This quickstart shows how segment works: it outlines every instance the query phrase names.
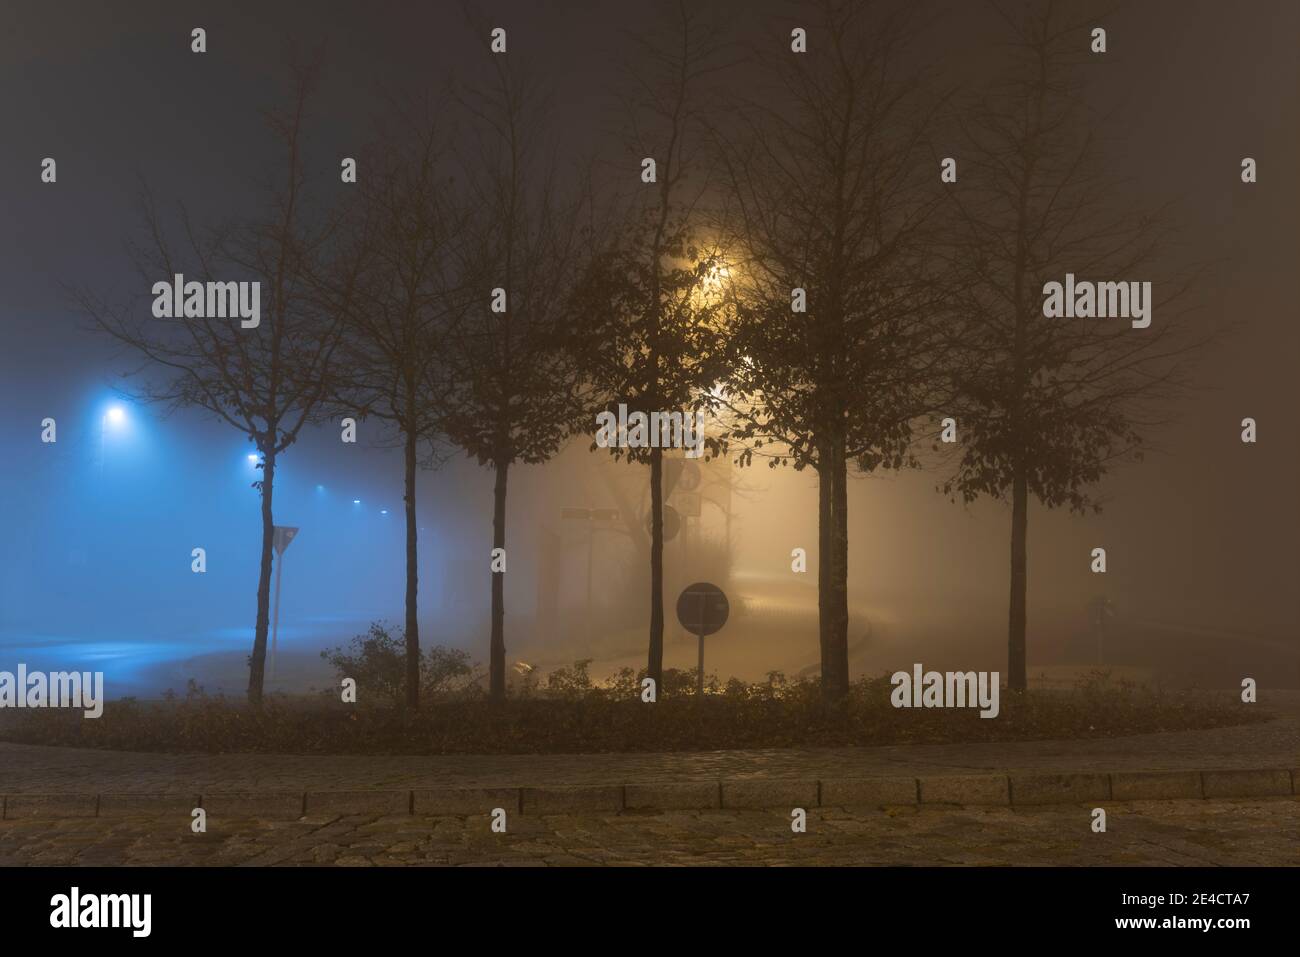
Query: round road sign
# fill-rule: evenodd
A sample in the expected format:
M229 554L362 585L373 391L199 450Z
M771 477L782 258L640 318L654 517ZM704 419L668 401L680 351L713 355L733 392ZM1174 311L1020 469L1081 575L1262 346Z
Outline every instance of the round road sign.
M679 597L677 604L677 616L682 625L693 634L702 637L716 633L726 624L729 612L729 603L725 594L718 586L705 582L697 582L684 589Z

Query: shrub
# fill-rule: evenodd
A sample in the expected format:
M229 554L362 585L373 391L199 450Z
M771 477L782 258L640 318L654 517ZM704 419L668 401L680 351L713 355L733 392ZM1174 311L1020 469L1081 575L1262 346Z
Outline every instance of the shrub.
M843 701L827 704L818 681L772 675L764 682L706 680L707 694L696 696L694 671L668 671L656 705L641 702L639 674L625 668L603 683L591 678L588 660L552 671L543 690L492 702L476 688L480 676L462 652L430 649L422 670L431 690L415 715L401 708L399 639L376 626L347 649L335 649L326 656L369 686L378 705L359 709L337 697L268 695L261 709L206 693L192 682L185 696L147 705L130 700L108 702L100 719L87 721L76 710L30 709L0 711L0 738L24 743L167 752L363 754L451 754L703 751L739 748L819 747L1054 739L1082 739L1224 726L1270 720L1268 711L1241 705L1235 693L1169 692L1091 676L1073 690L1003 693L998 721L981 720L976 709L894 709L890 703L892 687L888 674L856 681Z
M390 628L385 622L372 622L366 634L355 636L346 648L341 646L321 651L321 657L333 667L339 680L350 678L356 681L359 704L388 703L399 708L405 704L406 658L404 628ZM476 686L476 668L465 651L435 645L422 651L420 672L421 696L433 699L464 693Z

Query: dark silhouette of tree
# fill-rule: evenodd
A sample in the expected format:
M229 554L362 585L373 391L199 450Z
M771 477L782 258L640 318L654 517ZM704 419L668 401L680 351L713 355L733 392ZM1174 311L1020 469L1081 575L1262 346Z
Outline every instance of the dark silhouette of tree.
M446 339L451 383L441 421L447 438L494 472L493 549L505 549L508 470L516 463L536 464L549 460L578 426L585 401L575 362L569 350L571 292L591 251L582 216L588 196L583 176L562 183L544 147L548 116L540 86L504 56L490 55L492 79L481 91L469 90L461 95L476 142L462 159L467 221L465 274L476 292L473 303ZM504 573L491 572L490 694L499 701L505 696Z
M630 413L688 411L702 405L720 373L718 342L722 296L701 295L717 284L721 262L715 244L701 238L691 224L700 217L700 202L705 192L706 98L716 93L721 26L714 9L704 4L674 0L657 5L655 28L635 38L637 50L629 59L628 91L621 105L626 143L633 162L626 167L629 178L641 171L644 158L655 161L655 181L641 185L613 238L586 277L581 312L584 324L585 373L610 410L625 402ZM662 691L664 615L664 456L662 447L635 449L616 447L610 453L650 467L650 620L647 674Z
M204 317L154 318L147 303L109 304L86 289L73 294L96 328L143 357L141 399L176 407L199 407L249 437L260 454L261 479L254 484L261 497L262 532L254 643L250 657L249 702L262 703L273 549L273 500L277 460L296 440L304 424L320 411L340 337L338 321L324 305L319 279L335 233L337 217L314 214L304 158L304 120L315 83L314 68L296 68L287 109L267 111L266 118L282 152L284 166L269 184L262 213L205 230L192 222L182 206L177 225L184 239L174 242L147 189L140 198L145 240L130 247L145 287L178 274L202 282L260 281L260 325L243 329L239 318ZM338 296L349 297L356 269L345 260L334 263Z
M463 274L466 213L448 198L455 186L445 145L447 131L440 104L427 98L415 107L394 106L371 156L363 159L357 186L360 196L353 215L350 252L360 273L359 296L344 288L332 289L343 320L344 337L334 377L340 412L376 418L388 426L403 450L405 519L405 705L412 710L419 709L421 662L418 611L418 573L417 468L435 461L439 417L443 414L449 385L442 340L464 309L467 295Z
M940 193L937 168L929 162L925 138L936 109L915 74L902 67L912 22L901 7L828 0L803 13L811 53L796 54L787 47L759 54L771 81L737 106L738 133L718 137L729 195L729 254L739 305L728 339L731 369L725 398L733 419L728 441L742 466L764 456L772 467L814 468L819 480L818 554L819 624L823 692L833 701L849 690L847 484L850 464L865 472L916 464L910 451L915 423L935 406L944 383L942 323L949 293L926 249L932 244Z
M1091 488L1120 460L1140 456L1150 430L1162 422L1161 403L1185 387L1188 357L1209 338L1196 336L1168 308L1187 291L1187 279L1153 277L1161 231L1155 211L1125 208L1126 189L1103 166L1095 125L1082 98L1092 20L1066 22L1053 4L1029 3L1000 13L1009 35L1004 71L962 111L955 153L961 157L961 184L949 188L958 240L956 268L966 276L961 337L963 361L956 385L963 398L958 414L961 458L942 490L970 501L982 495L1010 500L1012 512L1007 682L1013 691L1026 688L1027 522L1031 496L1048 508L1100 509ZM1153 317L1149 328L1133 328L1127 319L1045 318L1044 283L1063 282L1067 272L1089 281L1153 280Z

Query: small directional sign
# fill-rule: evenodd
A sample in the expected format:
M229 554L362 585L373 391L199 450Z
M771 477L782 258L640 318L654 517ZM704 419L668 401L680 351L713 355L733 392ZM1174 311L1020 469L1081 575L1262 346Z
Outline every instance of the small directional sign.
M273 546L277 555L282 555L291 543L299 531L299 527L281 526L274 526L273 535Z

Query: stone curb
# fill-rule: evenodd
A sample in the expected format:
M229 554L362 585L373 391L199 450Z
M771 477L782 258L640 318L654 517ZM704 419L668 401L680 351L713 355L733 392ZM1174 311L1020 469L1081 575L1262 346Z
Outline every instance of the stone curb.
M438 789L415 789L412 793L412 813L428 815L467 815L480 813L487 814L499 807L509 812L521 811L521 796L519 788L442 788Z
M207 813L209 820L215 817L270 819L275 820L295 820L303 816L306 795L302 792L260 791L221 792L201 794L201 806Z
M1152 771L1148 772L1116 772L1111 775L1112 798L1119 801L1155 799L1203 798L1202 774L1194 771Z
M408 790L352 790L348 791L323 791L307 792L304 796L305 815L326 814L340 815L357 813L387 815L411 813L412 792Z
M295 820L305 816L360 814L474 815L500 808L530 814L707 809L741 809L939 804L1021 806L1144 800L1243 798L1300 795L1300 767L1190 771L1044 772L810 779L790 778L644 782L619 785L460 788L366 789L336 791L247 791L203 793L13 793L0 796L0 820L171 814L188 816L194 807L203 807L211 817Z
M721 782L721 807L729 809L747 809L777 807L814 807L819 805L819 782L796 779L750 779Z
M670 782L629 784L624 787L624 810L669 810L714 809L721 807L722 788L719 782L704 781L700 782Z
M618 811L624 808L624 786L588 785L577 786L526 787L522 789L520 806L522 814L568 813L590 811Z
M1010 778L1006 775L973 774L969 775L947 775L918 778L919 803L928 804L997 805L1010 805Z
M1227 770L1203 772L1204 796L1208 798L1244 796L1248 797L1281 795L1295 792L1291 772L1280 769L1262 769L1258 770Z
M1064 774L1030 774L1010 776L1011 794L1011 803L1018 805L1035 805L1102 801L1111 799L1111 776L1104 773L1068 773Z

